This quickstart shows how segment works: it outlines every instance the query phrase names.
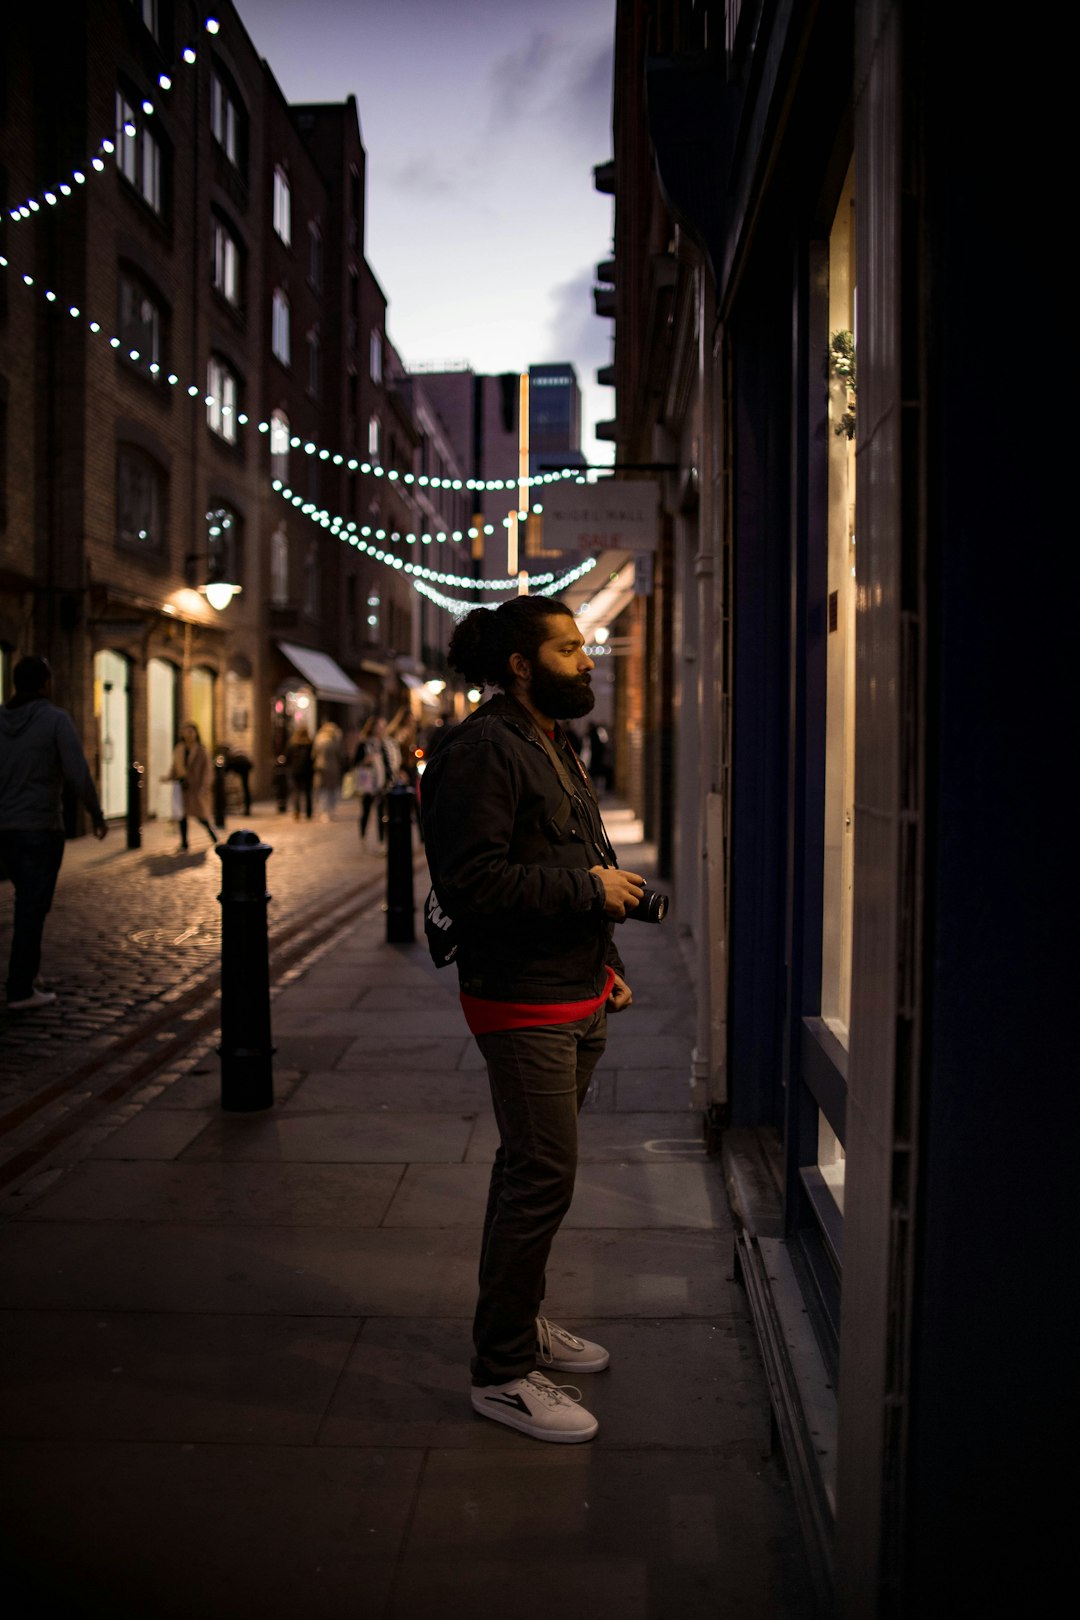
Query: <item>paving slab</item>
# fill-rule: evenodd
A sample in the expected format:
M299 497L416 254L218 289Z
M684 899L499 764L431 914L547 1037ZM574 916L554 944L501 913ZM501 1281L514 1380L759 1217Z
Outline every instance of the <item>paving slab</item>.
M472 1120L461 1116L339 1111L289 1114L224 1115L210 1121L185 1152L186 1160L206 1158L241 1161L308 1161L312 1163L435 1161L460 1161L466 1153L472 1129Z
M779 1559L774 1541L785 1530L791 1508L787 1489L775 1466L759 1455L728 1459L721 1470L712 1456L697 1451L637 1452L597 1445L539 1448L524 1443L512 1453L483 1454L465 1449L434 1449L429 1455L407 1539L393 1610L394 1620L425 1620L439 1612L439 1595L453 1592L458 1613L466 1615L505 1611L519 1620L551 1620L553 1548L557 1548L559 1612L570 1620L610 1613L634 1620L801 1620L808 1615L801 1563Z
M486 1073L446 1069L436 1070L392 1070L384 1068L371 1070L352 1069L313 1072L307 1075L283 1105L285 1113L321 1110L334 1113L340 1110L374 1112L456 1114L490 1112L490 1096Z
M621 1113L591 1106L587 1102L578 1119L578 1164L614 1159L649 1162L678 1160L692 1162L706 1159L699 1115L688 1111ZM499 1142L498 1128L489 1108L480 1114L470 1142L466 1160L490 1164ZM606 1081L614 1094L615 1076L603 1076L600 1084ZM589 1097L598 1083L594 1080Z
M290 1229L247 1226L22 1221L0 1228L0 1274L4 1279L4 1301L12 1309L138 1310L209 1313L362 1316L471 1315L474 1306L477 1233L462 1231L423 1232L364 1229L344 1231L311 1226Z
M359 1318L276 1317L132 1313L5 1311L0 1316L0 1435L5 1440L40 1439L313 1445L362 1323Z
M355 1038L360 1031L364 1045L374 1049L377 1059L388 1050L396 1050L425 1037L457 1037L463 1040L469 1038L469 1031L460 1007L430 1008L421 1004L410 1011L387 1009L344 1008L334 1011L310 1010L295 1002L290 1011L275 1016L275 1029L284 1035L293 1036L306 1033L329 1035L348 1034Z
M562 1229L647 1228L690 1227L705 1229L730 1223L722 1184L717 1184L714 1166L701 1163L579 1163L573 1200ZM478 1231L483 1220L491 1168L485 1164L424 1165L413 1163L408 1167L384 1217L384 1226L438 1227L464 1225Z
M689 1060L681 1067L644 1069L619 1067L614 1075L615 1104L617 1111L635 1113L657 1110L671 1111L692 1110L700 1116L700 1098L695 1109L696 1094L701 1088L693 1086Z
M234 1620L237 1615L270 1620L330 1620L387 1613L394 1574L423 1462L423 1453L258 1445L58 1444L13 1444L0 1451L6 1598L20 1619L60 1615L128 1620Z
M276 1226L374 1227L380 1224L400 1183L405 1164L322 1164L203 1162L166 1163L83 1162L24 1211L26 1219L52 1221L78 1220Z
M178 1110L173 1111L161 1110L144 1110L116 1130L93 1150L95 1157L112 1159L151 1160L171 1160L184 1150L206 1127L215 1116L210 1112Z
M654 1071L683 1065L689 1071L693 1042L692 1034L639 1034L619 1024L617 1030L613 1019L601 1065L608 1068Z
M320 1068L362 1069L394 1067L409 1069L429 1067L434 1069L483 1066L466 1062L466 1048L479 1054L472 1039L461 1032L459 1038L437 1037L382 1036L377 1040L368 1037L353 1040L333 1063L318 1064Z

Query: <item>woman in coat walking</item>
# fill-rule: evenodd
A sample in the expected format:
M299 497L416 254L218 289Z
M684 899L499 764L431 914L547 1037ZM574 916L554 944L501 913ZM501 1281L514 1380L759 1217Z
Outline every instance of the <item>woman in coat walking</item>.
M315 788L320 810L320 821L330 821L338 799L342 774L342 731L334 722L325 721L316 732L312 748Z
M190 722L181 726L180 739L175 748L170 772L161 780L179 783L181 799L178 827L181 841L177 854L188 850L188 818L193 817L201 823L208 833L212 844L216 844L222 835L216 830L211 819L211 762L207 751L201 742L196 725Z

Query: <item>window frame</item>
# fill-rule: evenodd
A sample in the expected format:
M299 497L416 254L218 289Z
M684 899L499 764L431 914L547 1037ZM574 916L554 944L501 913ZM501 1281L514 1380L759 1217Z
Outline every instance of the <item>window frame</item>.
M167 325L167 307L157 288L136 268L123 262L118 267L117 290L118 312L117 329L121 344L120 357L130 364L145 366L149 378L156 379L165 364L165 344ZM140 322L137 326L125 322L125 289L129 289L153 309L154 319L152 326L152 352L148 353L145 342L137 336L139 330L146 331L146 323ZM131 357L133 350L140 356L136 362Z
M211 216L211 285L232 309L239 311L243 308L242 252L240 242L225 220L215 211ZM229 272L230 259L232 265L234 293L229 292Z
M277 285L272 294L271 349L276 359L286 367L291 367L291 308L289 298L283 287Z
M211 432L225 444L234 447L238 444L238 424L240 389L239 377L229 362L220 353L211 353L207 363L207 425Z
M291 247L291 187L287 171L281 163L274 165L273 175L272 222L274 231L285 246Z
M115 544L124 550L159 559L166 551L168 507L168 471L145 447L127 440L119 440L116 445L114 471L115 521ZM125 465L150 474L149 487L151 492L152 518L156 520L144 537L133 529L122 527L124 477L122 469Z
M163 220L165 215L163 146L149 127L144 114L134 106L125 89L118 84L115 94L115 154L117 171L132 190L156 217Z

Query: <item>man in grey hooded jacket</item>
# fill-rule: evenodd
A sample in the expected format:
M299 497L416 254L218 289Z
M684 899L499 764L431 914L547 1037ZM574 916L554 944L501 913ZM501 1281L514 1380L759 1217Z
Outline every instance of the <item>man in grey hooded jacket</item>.
M14 695L0 710L0 862L15 886L15 914L7 983L7 1005L11 1010L31 1010L53 1002L56 994L36 986L45 919L51 906L64 849L61 791L65 781L88 809L96 838L104 838L107 828L91 773L70 715L50 701L51 669L44 658L22 657L13 670Z

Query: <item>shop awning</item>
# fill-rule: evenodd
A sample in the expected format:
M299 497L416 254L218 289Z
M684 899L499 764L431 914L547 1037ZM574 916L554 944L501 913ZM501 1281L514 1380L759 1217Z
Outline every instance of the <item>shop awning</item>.
M279 640L278 648L315 692L316 696L324 700L351 703L363 701L363 695L360 689L330 656L324 653Z

